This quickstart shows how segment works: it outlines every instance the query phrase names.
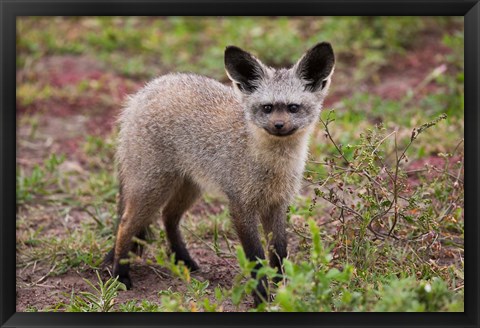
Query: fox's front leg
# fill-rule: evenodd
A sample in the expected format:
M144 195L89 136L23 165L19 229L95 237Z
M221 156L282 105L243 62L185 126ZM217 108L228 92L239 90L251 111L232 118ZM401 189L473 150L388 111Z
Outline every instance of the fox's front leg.
M265 254L259 237L258 226L257 228L258 216L253 213L243 209L239 206L231 205L230 208L233 223L240 240L246 256L249 261L257 261L257 259L265 259ZM267 294L267 290L268 282L265 276L259 282L253 293L254 303L255 307L265 301L269 301L269 298ZM261 264L257 264L252 272L252 278L256 279L256 273L261 266Z
M287 206L282 205L278 206L272 207L262 215L261 220L267 240L267 244L269 252L269 262L272 267L277 268L279 276L273 281L277 282L281 280L282 270L282 261L287 255L287 247L286 222L286 212Z

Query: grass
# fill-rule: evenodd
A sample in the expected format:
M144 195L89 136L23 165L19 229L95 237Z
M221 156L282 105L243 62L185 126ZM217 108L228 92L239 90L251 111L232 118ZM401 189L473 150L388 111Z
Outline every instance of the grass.
M254 311L284 312L378 311L420 312L463 311L463 295L452 291L444 280L438 277L417 279L406 274L395 274L395 272L374 276L374 285L358 286L357 282L362 281L363 275L352 265L347 264L340 270L332 265L332 256L325 249L321 241L320 230L314 220L309 220L312 246L306 260L296 263L287 259L284 263L284 278L275 291L275 299L271 302L262 304ZM202 282L191 277L188 270L181 264L177 265L165 255L157 257L158 264L166 267L187 286L184 294L170 289L159 291L157 303L145 300L132 300L115 305L115 298L124 287L111 278L104 284L98 274L98 288L91 282L86 280L95 293L85 292L75 295L73 291L69 302L55 305L54 310L103 312L116 311L126 312L135 311L153 312L184 311L192 312L203 311L213 312L222 311L223 302L229 298L236 306L251 293L259 280L246 279L257 263L247 261L242 249L238 247L236 252L240 270L231 289L214 288L214 303L207 295L208 280ZM266 276L273 279L278 274L265 263L264 267L257 272L259 277Z
M74 290L72 290L70 301L68 304L59 304L54 308L57 310L62 307L65 307L65 312L108 312L113 308L115 299L120 290L126 291L125 285L117 281L117 278L110 278L104 284L98 272L97 273L98 282L97 283L98 287L93 283L88 280L85 280L92 290L94 292L81 292L80 295L75 295Z
M261 54L266 63L277 66L292 63L298 56L298 48L303 49L306 44L314 44L322 40L335 40L337 56L358 60L358 77L368 70L372 74L372 68L378 68L388 62L389 56L404 52L413 35L419 31L428 29L437 24L445 27L451 20L424 17L420 19L413 17L387 17L374 19L365 17L352 18L346 17L327 17L320 19L313 17L292 18L280 17L275 19L251 17L215 18L173 17L169 19L137 17L93 17L88 19L74 18L55 18L53 23L50 18L31 18L18 20L19 36L17 48L20 54L16 64L21 67L29 62L27 58L39 58L52 53L63 54L85 54L97 57L117 72L130 76L143 78L156 76L160 73L159 69L174 68L179 71L194 71L224 80L223 68L217 65L223 60L223 49L234 41L241 47L252 49ZM161 63L156 65L152 68L152 63Z
M193 71L226 81L222 64L224 46L233 43L252 50L269 64L277 66L292 64L305 48L321 40L335 40L337 64L332 94L348 92L325 110L312 141L305 177L305 188L287 213L290 254L284 263L285 277L279 284L268 286L274 301L249 311L463 311L463 237L464 233L463 172L464 89L463 84L463 28L459 19L399 17L369 18L238 18L226 19L174 17L168 19L131 17L93 17L89 18L23 18L18 20L17 65L17 102L24 111L18 116L17 209L17 277L17 289L40 288L52 278L75 272L90 278L81 289L68 289L60 299L52 298L49 304L27 305L25 311L189 311L222 311L249 310L249 295L258 282L248 277L255 264L246 260L232 227L225 201L208 194L181 223L188 243L209 254L216 265L226 268L232 281L223 284L190 274L183 265L175 265L168 253L165 233L159 224L152 225L154 239L147 241L145 257L131 259L133 265L171 282L172 288L158 289L152 297L124 299L121 285L101 267L102 256L112 247L118 188L114 160L116 131L102 119L117 113L124 94L150 77L170 71ZM445 48L401 95L395 98L384 96L375 89L395 61L419 49L411 35L426 35ZM71 56L93 60L104 73L99 79L81 78L65 86L59 86L32 74L48 57ZM61 130L51 128L55 119L71 124L71 116L77 121ZM50 111L57 106L70 108L71 113L58 117ZM259 274L271 278L278 273L265 266ZM76 142L73 149L59 147L72 139ZM99 118L95 131L87 125Z

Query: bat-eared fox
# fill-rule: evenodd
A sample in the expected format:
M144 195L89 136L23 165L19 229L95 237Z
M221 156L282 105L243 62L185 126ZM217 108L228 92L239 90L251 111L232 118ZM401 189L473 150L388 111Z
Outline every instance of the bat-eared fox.
M183 215L205 190L219 190L228 200L231 219L247 258L253 261L266 258L258 232L260 222L267 237L270 265L281 271L282 259L287 256L286 216L287 208L300 188L308 149L308 139L317 122L332 76L335 62L333 50L329 43L322 42L311 48L290 68L275 69L265 65L253 55L235 46L228 46L224 52L225 70L234 87L229 87L209 78L192 74L168 74L153 80L129 99L121 115L117 154L120 189L118 210L119 218L114 249L106 256L106 261L113 261L113 274L130 289L132 284L129 274L129 265L123 261L131 251L139 251L139 244L133 242L133 236L144 240L147 227L158 217L162 218L172 253L177 261L181 261L192 270L200 268L188 252L179 229L179 223ZM266 281L264 278L253 293L255 305L267 299Z

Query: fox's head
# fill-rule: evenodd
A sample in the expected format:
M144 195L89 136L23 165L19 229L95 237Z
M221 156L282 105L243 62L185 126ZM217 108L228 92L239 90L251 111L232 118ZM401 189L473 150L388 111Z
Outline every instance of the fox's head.
M225 67L227 74L232 81L237 94L243 104L247 121L255 128L258 128L276 137L285 137L306 129L318 120L324 99L330 84L335 62L333 50L329 43L322 42L309 49L298 61L294 66L288 69L276 69L266 66L258 59L249 53L235 46L228 46L225 51Z

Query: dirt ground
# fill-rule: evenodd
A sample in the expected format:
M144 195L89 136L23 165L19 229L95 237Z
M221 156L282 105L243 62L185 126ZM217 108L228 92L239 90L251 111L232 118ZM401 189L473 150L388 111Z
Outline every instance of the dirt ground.
M67 153L67 161L63 164L80 171L87 170L85 154L79 149L86 133L104 137L111 132L125 96L141 88L145 81L132 80L116 74L95 60L87 57L66 55L45 57L28 70L18 71L17 79L37 79L61 89L85 80L98 81L98 90L99 99L85 98L59 101L50 99L38 101L27 107L17 104L17 120L27 114L40 113L37 133L49 136L44 143L32 144L21 140L29 133L27 127L17 125L17 162L27 168L39 163L50 153ZM325 107L334 109L336 103L350 95L355 87L381 96L387 99L400 99L412 85L418 85L438 64L438 54L444 54L449 50L440 44L437 37L427 37L406 55L391 59L393 65L380 70L378 78L382 83L376 83L372 80L363 85L353 86L348 83L349 72L337 71L331 92L326 101ZM59 276L48 276L49 268L30 266L26 268L17 268L17 311L21 312L33 307L41 309L61 301L67 301L72 290L83 291L90 289L84 279L96 281L95 272L79 272L71 270ZM158 300L158 290L171 288L181 291L183 287L180 281L173 277L164 269L140 265L133 265L131 273L134 284L134 289L119 294L118 303L133 299ZM217 285L229 287L236 273L237 264L235 258L222 258L200 241L190 241L189 249L201 267L200 271L192 274L196 279L210 281L210 292ZM61 238L73 229L80 228L80 224L88 215L81 211L72 211L67 221L55 221L50 209L39 206L31 208L23 206L19 209L20 213L27 211L32 214L30 226L43 226L43 233ZM222 204L211 205L199 201L191 211L193 218L195 213L219 211ZM225 311L247 310L251 305L247 302L237 309L232 304L226 304ZM298 236L290 234L290 252L294 252L298 244ZM421 92L431 92L435 85L429 85ZM423 159L421 164L412 163L413 168L422 165L430 159ZM439 165L438 160L432 155L431 160L433 165ZM103 272L104 277L108 276L107 272Z

